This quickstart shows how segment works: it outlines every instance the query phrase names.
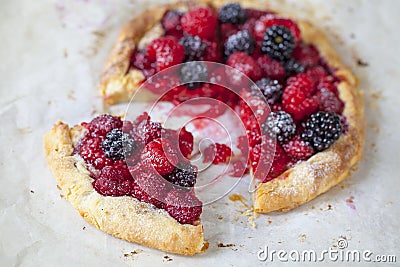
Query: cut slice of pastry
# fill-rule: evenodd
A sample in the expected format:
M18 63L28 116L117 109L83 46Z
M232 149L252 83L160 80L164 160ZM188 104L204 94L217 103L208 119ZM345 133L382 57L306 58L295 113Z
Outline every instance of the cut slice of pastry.
M157 7L132 20L124 26L105 67L100 88L105 101L110 104L129 99L141 83L149 81L152 75L176 64L199 60L222 63L239 70L248 76L257 86L244 83L234 75L228 73L222 68L207 69L197 63L182 69L179 79L183 84L189 78L207 76L212 83L191 83L171 89L164 99L178 104L197 97L211 97L227 104L234 109L240 107L240 116L248 133L246 137L250 147L241 147L243 152L249 151L249 165L253 175L261 184L254 196L255 211L264 213L276 210L289 210L316 197L344 179L350 170L361 158L365 135L364 116L362 94L358 91L356 78L343 63L322 32L306 21L296 21L292 18L270 11L260 2L246 1L231 3L224 1L197 1ZM277 140L275 158L267 157L262 153L271 143L270 139ZM242 87L239 97L214 83L223 82L225 86ZM156 92L168 84L157 84L152 91Z
M177 131L162 128L160 124L152 122L145 113L135 121L123 123L120 118L107 115L101 115L90 122L70 128L67 124L58 121L52 130L47 133L44 138L46 155L49 165L57 180L65 198L69 201L85 220L107 233L119 238L169 252L187 255L192 255L206 250L208 245L203 239L203 228L200 222L200 215L202 211L202 204L194 194L193 187L196 181L197 169L191 165L187 158L192 151L193 136L184 129Z

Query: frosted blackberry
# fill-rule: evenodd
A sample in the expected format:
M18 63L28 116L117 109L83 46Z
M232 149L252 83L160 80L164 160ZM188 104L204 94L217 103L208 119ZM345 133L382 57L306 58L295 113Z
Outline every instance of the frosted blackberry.
M311 146L317 151L322 151L330 147L340 136L343 130L343 125L342 127L340 116L335 113L331 112L318 112L311 115L304 125L304 130L300 137L306 142L306 144Z
M267 29L263 39L262 46L262 52L266 54L272 58L282 61L290 57L295 47L295 39L291 31L287 28L283 26L277 26L275 25Z
M293 135L294 135L296 130L296 126L292 118L289 114L284 111L280 111L276 112L271 112L262 126L264 132L270 136L277 139L281 143L283 143L290 140Z
M207 44L202 41L198 36L185 35L180 41L180 42L183 46L185 51L186 59L188 61L196 60L203 56L205 51L207 47Z
M207 81L208 79L208 70L206 65L202 62L191 61L186 63L181 67L180 72L180 81L184 84L185 84L188 89L195 89L201 86L203 82Z
M244 30L245 31L240 31L230 36L229 37L225 43L224 48L224 53L226 57L228 57L232 54L236 52L244 52L248 54L249 54L253 53L255 46L255 42L254 38L250 35L248 31Z
M219 19L221 23L230 23L234 25L242 24L245 22L246 18L246 14L239 3L228 3L221 8L219 12Z
M189 163L184 163L182 162L177 164L177 165L171 173L170 173L163 177L170 182L178 186L184 187L188 189L195 186L197 175L197 168L196 168Z
M255 94L259 93L259 89L263 95L264 95L266 99L268 104L275 104L281 97L283 92L283 88L281 84L276 80L272 80L267 78L262 78L262 79L256 82L256 86L253 85L251 88L253 93Z
M132 155L132 152L136 146L136 144L134 140L130 138L129 134L123 132L119 129L114 129L107 133L105 138L102 144L102 148L106 157L116 160L123 160L125 157L125 155L130 156Z
M295 60L291 58L286 61L285 61L283 65L286 71L286 73L288 76L292 76L296 75L305 71L305 67L301 64Z

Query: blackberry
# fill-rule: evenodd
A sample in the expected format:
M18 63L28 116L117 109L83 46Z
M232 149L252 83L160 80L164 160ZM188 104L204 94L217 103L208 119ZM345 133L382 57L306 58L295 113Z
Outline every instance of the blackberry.
M184 84L186 84L187 89L195 89L201 86L203 82L207 81L208 79L208 71L207 66L202 62L192 61L186 63L181 67L180 72L180 81Z
M289 114L284 111L279 111L277 112L271 112L262 126L264 132L268 134L271 137L276 138L281 143L289 141L294 134L296 130L296 126L290 114Z
M179 186L180 186L188 189L195 186L197 175L197 168L196 168L189 163L184 163L182 162L177 164L177 165L171 173L167 174L164 178L173 184Z
M201 40L198 36L185 35L180 41L181 42L179 43L183 45L185 52L187 62L188 61L196 60L203 56L205 51L207 47L207 44Z
M284 26L280 26L274 25L274 26L267 28L263 39L262 46L262 52L266 54L272 58L282 61L290 57L295 47L295 39L292 33L289 29Z
M246 18L246 14L239 3L228 3L221 8L219 12L219 19L221 23L230 23L234 25L242 24L245 22Z
M250 35L248 31L244 30L236 33L230 36L229 37L225 43L224 48L224 53L226 57L228 57L232 54L236 52L244 52L248 54L251 54L254 50L255 46L255 42L254 38Z
M286 71L286 73L288 76L292 76L296 75L305 71L305 67L297 61L291 58L289 59L283 63L283 65Z
M125 159L125 155L128 157L132 155L132 152L136 146L136 142L130 138L129 134L123 132L119 129L114 129L107 133L105 138L102 144L102 148L106 157L116 160L121 160Z
M260 90L263 95L264 95L266 99L268 104L275 104L281 97L283 93L283 88L281 84L280 85L278 80L273 80L266 78L262 78L262 79L256 82L255 84L256 86L252 85L254 86L251 87L253 94L257 94Z
M301 137L306 143L306 144L311 146L317 151L322 151L330 147L340 136L343 130L340 116L335 113L331 112L324 112L320 111L311 115L309 119L305 122L303 134L302 132Z

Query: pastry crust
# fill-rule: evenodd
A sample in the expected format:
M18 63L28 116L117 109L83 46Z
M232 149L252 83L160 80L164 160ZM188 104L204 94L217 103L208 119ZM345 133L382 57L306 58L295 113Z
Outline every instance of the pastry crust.
M345 108L343 114L347 119L349 130L327 150L318 153L308 160L297 165L270 182L260 184L254 195L254 207L255 211L262 213L278 210L287 211L307 202L326 191L343 180L347 175L352 167L361 159L365 137L365 130L364 107L361 93L357 88L357 81L351 72L342 62L335 50L322 32L306 21L298 21L304 41L315 45L327 62L334 70L336 76L342 80L338 86L340 97L345 103ZM130 45L130 53L132 53L135 47L132 43L137 44L144 33L141 29L148 29L160 20L165 10L174 6L168 5L157 7L130 21L122 30L119 38L107 63L105 73L102 80L101 91L106 102L110 104L129 99L139 85L129 82L136 71L132 69L129 74L124 75L129 67L120 53L121 48L128 49L125 45ZM238 1L245 7L264 9L268 6L268 2L246 1ZM216 0L211 2L214 7L219 7L228 2L233 2L228 0ZM112 79L109 73L118 73L123 76L114 75ZM114 84L126 85L118 89ZM186 1L175 6L188 5ZM121 65L114 65L113 62L119 62ZM205 0L197 3L206 4ZM284 14L285 17L292 17L288 14ZM152 14L148 20L143 20ZM123 70L120 66L124 65Z
M203 240L203 225L180 224L165 211L131 197L127 196L121 197L109 197L98 194L92 186L92 179L82 158L74 154L74 147L83 134L84 128L79 125L72 128L61 122L57 122L52 130L44 135L44 142L47 161L63 192L64 197L71 203L84 219L101 230L114 236L132 242L136 242L154 248L169 252L186 255L191 255L205 251L209 245Z

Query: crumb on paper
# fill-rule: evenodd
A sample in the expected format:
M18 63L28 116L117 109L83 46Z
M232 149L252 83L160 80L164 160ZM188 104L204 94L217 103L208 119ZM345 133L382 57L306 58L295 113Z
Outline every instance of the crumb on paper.
M86 230L86 226L83 226L82 230Z
M306 237L307 237L305 233L303 233L299 235L300 242L303 243L305 241Z
M327 210L332 210L332 205L330 204L328 204L328 206Z
M34 190L30 190L30 193L33 193L31 194L35 193Z
M313 204L311 208L314 210L315 208L315 206Z
M269 217L268 219L268 224L271 224L272 222L272 221Z
M222 215L218 215L217 218L218 220L222 220L223 218L223 216Z
M368 67L369 65L369 63L359 58L357 58L357 65L361 67Z
M346 205L352 209L352 210L356 210L356 206L354 204L354 196L350 196L347 200L346 198Z
M75 91L74 90L70 90L67 95L67 98L71 100L76 100L75 95L74 97Z
M231 243L225 244L224 244L221 242L220 242L216 245L219 247L235 247L236 245Z
M164 258L164 261L172 261L173 259L167 255L166 255L162 258Z
M68 56L68 50L66 49L65 48L63 54L64 58L67 58Z
M124 253L124 257L132 257L133 259L133 256L138 254L142 252L142 251L141 249L137 249L128 253Z

